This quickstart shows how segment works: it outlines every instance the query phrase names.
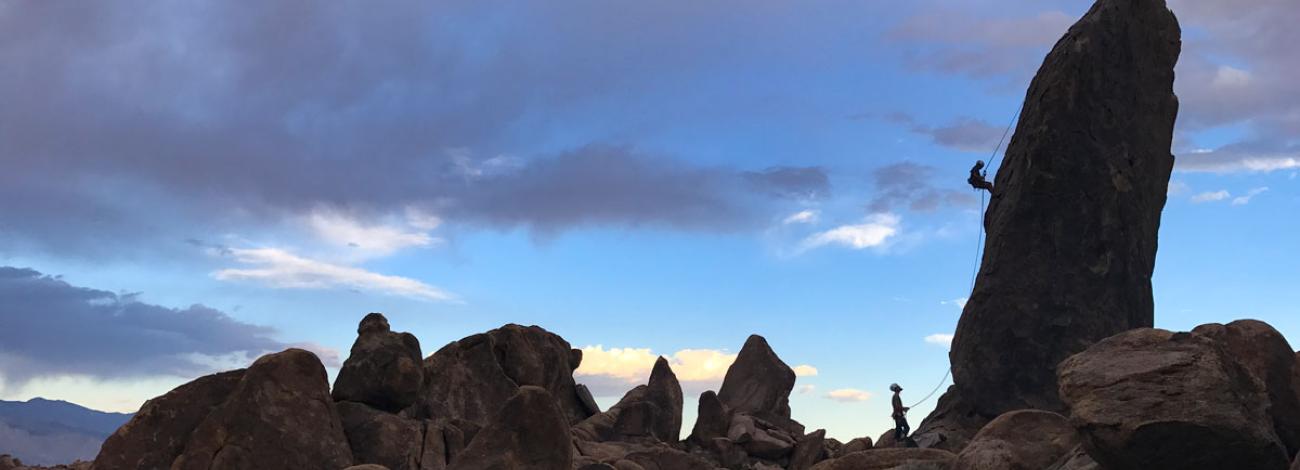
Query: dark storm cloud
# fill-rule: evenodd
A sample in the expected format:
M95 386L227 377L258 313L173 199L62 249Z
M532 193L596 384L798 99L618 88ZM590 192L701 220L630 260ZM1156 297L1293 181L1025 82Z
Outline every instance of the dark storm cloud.
M930 212L946 206L970 206L977 200L969 192L943 188L955 186L951 184L935 187L931 181L938 177L958 181L965 181L965 175L942 175L933 167L907 162L903 162L879 168L872 172L872 177L876 190L876 195L867 205L868 210L873 213L888 212L903 209L920 212Z
M551 110L591 99L606 91L657 83L654 69L675 70L705 63L700 55L682 54L683 43L641 37L668 23L698 41L691 51L733 48L710 34L708 21L682 15L685 9L711 18L726 15L727 8L639 5L615 15L595 4L560 14L540 4L506 12L469 1L391 3L382 8L360 3L290 1L265 3L39 2L7 4L0 9L0 146L0 196L18 203L0 205L0 239L68 252L191 226L201 233L233 224L279 219L323 205L387 212L408 204L452 207L460 222L531 226L560 231L572 223L654 224L693 229L735 228L754 221L771 198L752 197L763 194L796 195L799 190L778 175L753 185L731 184L745 168L707 168L673 157L599 159L591 169L575 168L570 162L590 148L577 144L572 152L506 148L500 143L528 140L564 124ZM478 177L469 185L461 170L516 150L524 171ZM511 200L512 184L529 200ZM173 241L195 235L175 232Z
M137 294L120 294L72 285L57 277L47 276L31 269L0 267L0 318L4 319L0 332L0 373L7 386L18 386L35 377L75 374L104 378L124 378L163 375L188 377L213 371L213 365L204 363L197 355L212 357L241 353L253 356L291 346L271 338L275 332L269 328L240 322L215 309L197 304L180 310L137 301ZM338 358L322 350L323 361L336 363Z

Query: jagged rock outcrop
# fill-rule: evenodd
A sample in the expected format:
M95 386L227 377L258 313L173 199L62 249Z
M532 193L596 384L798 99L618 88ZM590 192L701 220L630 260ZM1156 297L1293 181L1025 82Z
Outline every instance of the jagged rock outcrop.
M1081 444L1078 434L1067 418L1056 413L1037 410L1019 410L1003 414L984 427L956 458L952 470L1042 470L1059 461Z
M702 393L698 401L697 418L690 439L700 445L706 445L716 438L725 438L730 426L730 413L718 398L714 391L709 390Z
M807 470L817 463L827 458L827 453L824 445L826 431L819 429L801 438L796 442L794 451L790 458L787 466L787 470Z
M353 465L351 452L329 392L325 369L318 358L310 352L299 349L289 349L282 352L263 356L245 371L239 383L220 407L212 411L191 434L183 452L172 464L172 470L202 470L213 469L246 470L293 470L309 468L334 469Z
M1224 348L1230 357L1242 365L1266 386L1270 407L1268 413L1273 421L1274 430L1288 450L1289 455L1294 456L1300 448L1300 395L1293 381L1296 370L1295 352L1285 338L1272 326L1256 320L1238 320L1225 325L1216 323L1198 326L1193 332L1212 338Z
M1077 446L1052 465L1046 468L1046 470L1104 470L1087 453L1083 446Z
M579 397L572 374L581 362L581 351L571 348L567 341L539 327L510 324L483 334L474 335L446 345L423 362L425 385L421 398L422 410L416 414L423 417L458 418L484 425L522 386L539 386L549 392L569 424L575 424L591 416L588 406Z
M584 384L576 383L575 388L577 394L578 400L584 414L591 416L602 412L601 411L588 387Z
M221 406L243 377L246 370L239 369L201 377L181 386L165 394L147 401L135 415L104 442L92 467L96 470L133 469L167 469L183 451L190 435L208 415Z
M571 470L572 459L568 420L555 399L545 388L526 385L521 387L494 415L489 424L477 433L466 449L455 457L448 468L452 470L500 470L523 469L548 470Z
M1108 470L1219 468L1286 469L1289 463L1286 451L1274 431L1268 413L1268 396L1263 384L1210 337L1195 333L1173 333L1166 330L1143 328L1113 336L1064 361L1059 367L1060 395L1069 408L1073 425L1080 431L1088 454Z
M880 435L874 442L874 449L893 448L897 448L906 447L906 443L896 439L896 431L893 429L889 429Z
M740 459L751 458L760 460L754 465L768 465L772 462L788 460L798 441L806 436L803 425L792 419L788 400L796 379L794 371L780 359L761 336L751 334L726 374L719 393L705 392L700 398L696 425L689 440L695 445L712 452L719 462L731 462L737 459L737 449L743 454Z
M1063 410L1057 391L1055 365L1107 336L1154 323L1151 279L1157 247L1157 235L1174 159L1170 152L1178 101L1173 92L1174 66L1181 50L1180 25L1162 0L1099 0L1052 48L1029 87L1020 119L996 176L994 192L984 222L987 238L977 281L956 329L951 354L954 393L986 420L1018 408Z
M813 466L811 470L891 470L895 469L918 470L948 470L956 456L950 452L936 449L906 448L891 448L852 453L839 458L824 461Z
M836 458L841 457L851 453L864 451L873 449L874 445L873 440L869 437L863 437L850 440L849 442L842 445L831 457Z
M734 413L744 413L760 415L773 415L787 418L791 416L788 399L796 380L796 373L778 357L761 335L750 335L744 344L735 361L728 369L717 397L721 403Z
M448 439L444 431L461 432L448 423L407 418L372 408L366 404L343 401L336 404L355 463L383 465L391 470L445 470L449 455L461 449L448 449L448 441L456 442L464 440Z
M369 313L360 323L357 330L358 336L336 379L332 395L336 401L350 401L364 403L378 409L395 413L413 404L419 396L423 380L422 355L418 339L409 333L391 332L387 319L381 313Z
M647 384L639 386L628 392L618 403L605 412L593 416L574 426L573 431L576 437L594 441L648 439L670 443L679 441L682 422L683 397L680 384L666 359L660 357L656 361Z
M935 408L913 431L911 437L919 447L940 449L959 453L991 419L983 415L964 399L953 385L939 398Z

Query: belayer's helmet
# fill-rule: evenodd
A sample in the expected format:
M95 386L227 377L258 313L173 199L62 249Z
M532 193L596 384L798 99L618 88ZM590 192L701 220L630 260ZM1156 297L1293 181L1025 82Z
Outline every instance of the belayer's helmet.
M900 386L896 383L894 383L889 386L890 390L894 392L898 392L903 390L901 386Z

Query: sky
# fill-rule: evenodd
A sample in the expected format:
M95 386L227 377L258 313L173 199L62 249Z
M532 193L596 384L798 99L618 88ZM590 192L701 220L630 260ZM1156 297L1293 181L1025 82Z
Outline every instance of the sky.
M981 198L964 183L973 160L990 158L1046 51L1091 4L1082 0L617 2L582 0L501 4L465 0L320 3L286 0L274 2L0 2L0 330L0 399L60 398L101 410L133 411L146 400L203 374L246 365L260 354L295 346L313 350L335 374L366 312L384 312L396 330L413 332L428 355L449 342L508 323L539 324L586 352L577 376L606 407L647 378L655 357L667 356L685 387L688 428L700 391L715 389L748 334L762 334L799 376L791 403L796 420L844 441L890 429L888 384L898 381L909 404L943 384L948 347L977 263ZM1169 0L1184 28L1184 45L1175 87L1182 103L1172 152L1178 157L1161 228L1155 282L1156 326L1175 330L1243 318L1266 320L1300 347L1300 243L1296 243L1300 204L1300 50L1300 5L1291 0ZM913 425L933 407L933 397L913 410Z

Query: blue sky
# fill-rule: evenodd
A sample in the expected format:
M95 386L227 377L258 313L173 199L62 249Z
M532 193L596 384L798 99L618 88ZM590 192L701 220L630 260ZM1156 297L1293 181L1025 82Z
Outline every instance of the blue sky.
M861 2L614 2L567 0L503 7L468 1L312 4L308 2L138 4L18 3L0 10L0 144L0 278L0 396L5 399L59 398L124 412L188 379L291 345L311 348L336 367L354 339L355 324L367 311L385 312L395 328L417 334L427 354L450 341L509 322L542 325L589 352L580 376L608 404L647 376L655 355L669 356L686 383L688 415L700 391L717 385L728 359L751 333L762 334L801 375L792 403L796 419L844 440L888 429L888 383L902 383L911 402L935 387L947 366L945 337L954 329L976 257L980 201L963 183L972 161L988 158L1044 54L1089 1ZM1186 31L1176 86L1182 105L1173 152L1179 157L1162 226L1156 276L1157 326L1178 329L1248 317L1268 321L1295 342L1300 336L1296 210L1300 208L1300 92L1289 82L1299 71L1300 7L1289 0L1259 1L1245 9L1226 0L1170 0ZM934 404L917 406L916 421Z

